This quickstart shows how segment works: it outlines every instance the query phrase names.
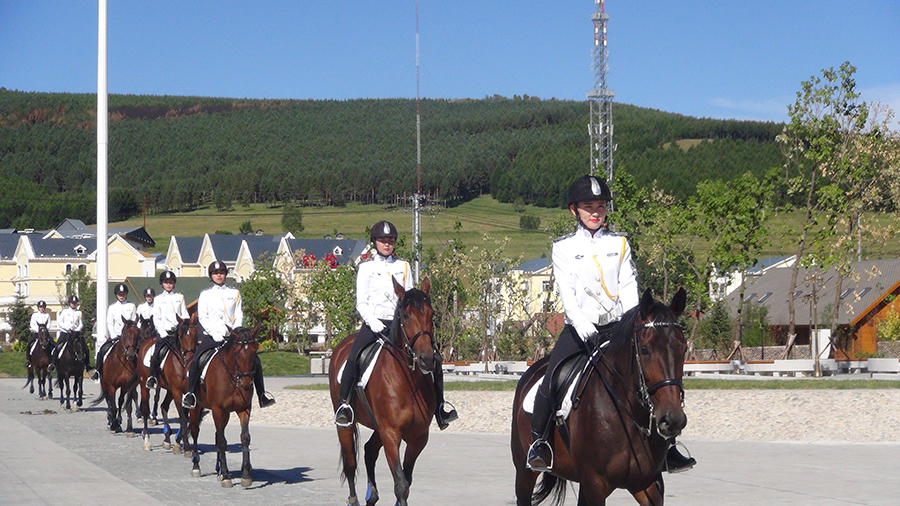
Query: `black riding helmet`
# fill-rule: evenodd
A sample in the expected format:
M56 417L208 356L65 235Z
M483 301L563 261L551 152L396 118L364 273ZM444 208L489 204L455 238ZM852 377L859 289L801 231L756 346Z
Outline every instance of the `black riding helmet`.
M373 243L380 238L392 238L396 240L398 236L397 228L390 222L382 220L377 222L372 226L370 234L370 239Z
M208 270L208 275L210 279L211 279L214 272L219 271L224 271L227 275L227 267L224 262L218 261L214 261L209 265Z
M568 192L568 205L575 205L580 202L595 200L600 200L609 201L613 200L611 192L605 180L589 175L585 175L575 180L570 186Z
M170 281L176 284L177 280L176 275L171 271L167 270L160 274L159 279L160 286L166 281Z
M38 300L37 307L40 308L46 308L46 302L42 300L40 300L39 302Z
M128 287L124 283L120 283L115 286L114 290L114 294L117 295L121 294L126 295L129 293Z
M77 304L79 301L78 297L76 295L72 295L68 298L68 302L69 304L73 303Z
M151 287L149 287L144 290L143 296L146 297L150 296L151 297L155 297L156 294L154 289Z

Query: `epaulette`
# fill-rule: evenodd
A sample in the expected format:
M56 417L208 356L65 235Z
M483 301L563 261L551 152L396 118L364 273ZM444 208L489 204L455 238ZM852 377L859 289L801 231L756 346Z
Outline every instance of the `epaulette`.
M563 236L558 237L552 240L554 241L551 242L555 243L559 241L573 237L577 233L574 231L570 233Z
M360 264L368 262L373 261L375 255L368 253L367 254L361 255L359 259L358 264Z
M628 237L628 234L625 232L604 231L602 235L606 235L616 237Z

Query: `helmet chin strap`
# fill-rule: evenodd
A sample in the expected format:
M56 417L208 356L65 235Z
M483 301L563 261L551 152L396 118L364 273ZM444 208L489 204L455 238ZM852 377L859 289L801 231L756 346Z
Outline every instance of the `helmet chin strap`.
M582 221L580 217L578 218L580 226L589 232L592 236L596 236L598 233L607 228L608 217L604 217L603 223L601 225L597 230L592 230Z

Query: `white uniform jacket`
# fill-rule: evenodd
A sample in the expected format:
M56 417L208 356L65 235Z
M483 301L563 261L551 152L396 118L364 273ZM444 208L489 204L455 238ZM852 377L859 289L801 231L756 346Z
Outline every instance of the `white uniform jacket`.
M107 316L107 328L108 334L100 331L97 336L95 352L99 354L100 349L103 344L110 339L121 337L121 333L125 325L121 318L128 320L134 321L136 317L136 309L134 304L126 300L125 302L116 301L109 306Z
M30 330L34 333L38 333L38 325L42 324L47 326L49 331L51 320L50 314L47 312L36 311L31 314L30 323Z
M406 291L413 287L410 267L407 261L393 256L387 258L375 253L371 259L360 264L357 275L356 290L356 308L364 322L372 328L374 319L385 320L393 319L398 301L391 279L395 279Z
M82 311L70 307L66 307L59 312L57 323L61 332L79 332L83 330Z
M200 293L198 304L198 314L199 322L208 335L218 342L222 342L229 333L228 327L233 329L243 325L242 303L240 293L237 289L223 285L214 285Z
M161 336L162 335L173 335L178 322L177 323L176 315L184 320L189 318L183 295L179 293L164 291L154 299L154 305L158 307L158 313L159 321L153 320Z
M635 268L631 256L631 249L625 235L601 230L594 234L579 224L578 229L573 233L555 240L552 247L552 262L555 281L563 303L566 321L577 328L579 324L591 323L600 325L619 320L626 311L637 305L639 301Z
M138 306L136 311L137 315L141 317L146 320L153 318L154 326L158 326L160 318L159 315L159 307L156 303L155 299L152 305L146 302L143 303ZM140 327L140 318L137 319L138 325Z

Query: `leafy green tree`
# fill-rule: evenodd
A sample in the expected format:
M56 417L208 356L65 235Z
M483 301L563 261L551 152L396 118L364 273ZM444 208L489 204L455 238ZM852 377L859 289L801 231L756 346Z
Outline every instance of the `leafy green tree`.
M326 333L326 343L333 347L357 328L358 318L355 307L355 291L356 269L354 264L345 264L332 268L331 263L323 259L318 261L313 265L307 278L306 295L310 312L308 320L310 324L320 323L324 325Z
M710 348L715 350L716 354L727 354L730 349L732 334L732 322L729 316L729 311L727 303L723 301L718 301L712 305L707 313L699 320L697 332L697 346L701 348Z
M281 221L281 225L285 232L289 232L295 236L300 234L304 229L302 222L302 213L301 208L287 205L283 209Z
M242 235L252 234L254 231L253 227L250 220L245 220L247 221L242 222L239 228L239 233Z
M283 277L273 266L271 261L262 259L256 262L254 272L241 285L241 297L243 304L243 310L248 322L249 327L261 326L265 332L272 330L279 332L286 318L284 305L290 291Z
M521 216L519 221L519 225L520 229L525 230L538 230L540 227L540 217L534 215L530 215L526 214Z
M14 301L10 308L8 320L12 329L12 334L15 339L20 342L26 342L30 339L31 333L29 328L31 315L33 312L32 308L26 305L24 296L16 294Z

